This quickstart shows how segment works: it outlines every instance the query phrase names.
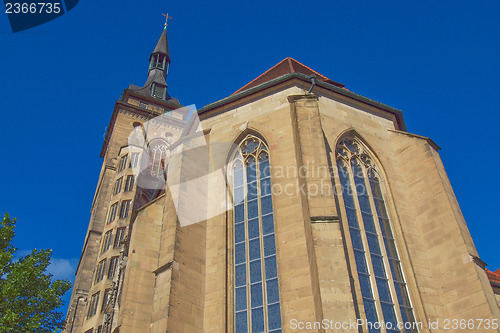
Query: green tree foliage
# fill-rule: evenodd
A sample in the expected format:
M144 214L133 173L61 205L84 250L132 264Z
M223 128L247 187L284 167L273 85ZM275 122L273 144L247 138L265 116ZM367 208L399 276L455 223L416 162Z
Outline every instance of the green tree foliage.
M12 245L12 240L15 234L16 219L10 219L7 213L0 222L0 333L20 332L25 333L38 333L53 332L64 327L63 313L55 310L63 304L61 297L71 288L71 283L67 280L51 280L52 275L45 272L51 260L51 250L34 250L29 254L16 261L14 256L17 249Z

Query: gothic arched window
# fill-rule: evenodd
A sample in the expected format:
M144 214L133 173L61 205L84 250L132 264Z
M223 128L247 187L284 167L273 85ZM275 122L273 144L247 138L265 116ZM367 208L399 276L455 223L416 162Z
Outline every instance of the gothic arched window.
M150 171L152 176L159 178L164 178L164 171L166 170L166 166L168 151L168 144L162 140L155 140L149 145Z
M383 189L380 173L365 145L356 137L352 135L347 135L338 142L336 149L336 156L338 173L341 187L341 196L350 237L367 321L373 323L385 322L388 333L403 332L415 332L410 328L415 321L390 222L384 198ZM406 328L397 329L397 323L405 323ZM368 332L381 332L374 325Z
M281 332L281 317L276 255L276 250L268 149L264 141L254 135L247 135L238 148L232 161L231 168L234 205L234 214L232 240L234 245L232 266L234 274L234 284L233 288L234 302L234 328L236 333L259 332Z

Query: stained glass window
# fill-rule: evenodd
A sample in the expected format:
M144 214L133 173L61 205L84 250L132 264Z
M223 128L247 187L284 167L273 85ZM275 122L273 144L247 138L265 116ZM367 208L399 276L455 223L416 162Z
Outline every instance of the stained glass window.
M373 160L370 153L363 143L356 136L347 136L340 140L336 148L337 168L341 187L341 191L345 212L345 220L347 224L351 241L366 318L368 322L376 323L385 322L387 333L406 332L414 332L411 330L397 329L398 323L409 323L410 327L415 321L394 238L382 191L383 187L380 178L380 172ZM380 329L369 326L369 332L380 332Z
M256 136L248 135L241 143L232 163L232 187L234 207L234 230L233 234L234 250L234 325L236 333L245 332L264 332L273 333L282 331L278 276L277 271L276 248L270 176L268 148L264 142Z

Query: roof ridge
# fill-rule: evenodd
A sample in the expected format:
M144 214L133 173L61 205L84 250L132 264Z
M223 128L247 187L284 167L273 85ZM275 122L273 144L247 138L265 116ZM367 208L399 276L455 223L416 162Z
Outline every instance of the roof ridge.
M296 73L303 74L307 76L316 75L319 81L322 81L329 84L332 84L341 88L344 88L345 85L332 80L309 67L291 57L287 57L282 60L248 83L231 94L231 96L246 90L270 80L270 79L278 77L287 74L291 74Z
M286 61L289 57L278 62L277 64L270 68L266 71L251 81L247 83L247 84L240 88L232 94L230 95L233 95L243 90L243 89L259 79L282 63Z
M287 57L288 62L289 66L290 72L291 73L295 72L293 65L293 64L292 60L296 60L290 57Z
M297 60L293 58L289 58L301 65L308 69L317 75L331 81L334 81L316 71L304 64Z

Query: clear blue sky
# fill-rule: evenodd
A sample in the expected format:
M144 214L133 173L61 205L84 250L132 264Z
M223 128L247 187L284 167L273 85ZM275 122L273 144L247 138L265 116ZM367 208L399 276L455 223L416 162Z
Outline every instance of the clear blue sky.
M2 49L0 56L0 107L3 125L0 133L3 150L1 160L2 183L0 210L19 218L15 243L18 249L53 248L55 276L72 278L81 252L102 160L99 156L104 134L116 100L130 83L142 86L146 79L149 55L162 31L165 12L173 17L169 24L169 42L172 61L168 79L169 93L185 105L195 104L198 108L227 96L287 56L291 56L335 81L342 82L352 91L403 110L409 132L430 137L442 147L441 156L480 256L492 271L500 267L498 252L499 223L498 212L499 162L498 148L500 73L500 2L377 0L340 1L138 1L122 0L94 1L82 0L72 11L53 21L23 32L11 34L6 14L0 14L0 37Z

